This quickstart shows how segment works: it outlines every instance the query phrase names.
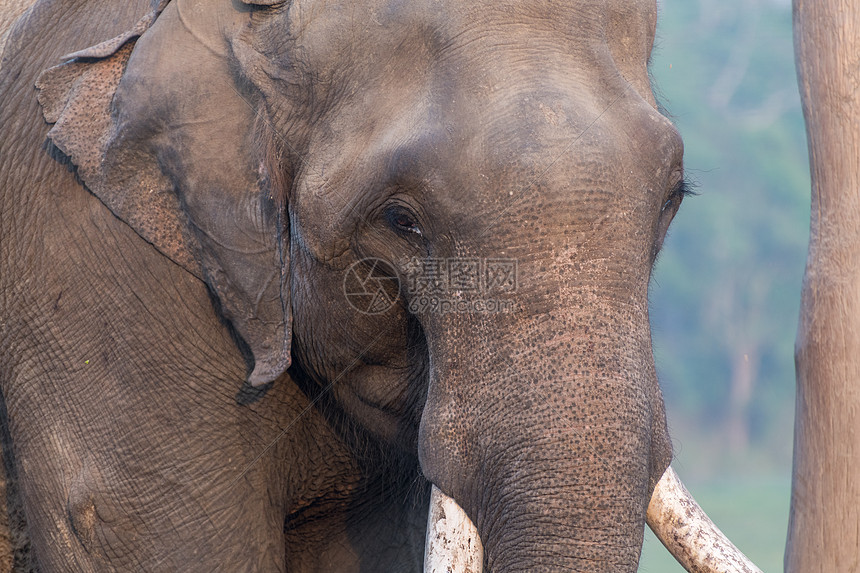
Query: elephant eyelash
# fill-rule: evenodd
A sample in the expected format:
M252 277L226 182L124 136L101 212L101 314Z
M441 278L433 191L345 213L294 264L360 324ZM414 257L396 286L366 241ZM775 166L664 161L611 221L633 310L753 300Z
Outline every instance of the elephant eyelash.
M693 180L686 175L684 175L676 185L671 192L668 199L666 200L661 209L662 213L671 206L674 201L681 201L686 197L699 195L695 190L697 185Z
M679 182L673 190L672 195L677 196L682 198L699 195L695 190L698 185L689 176L685 175Z

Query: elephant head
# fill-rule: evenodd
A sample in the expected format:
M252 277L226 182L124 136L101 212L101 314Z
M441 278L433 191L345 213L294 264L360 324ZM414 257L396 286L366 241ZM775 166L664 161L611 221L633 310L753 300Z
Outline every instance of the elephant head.
M656 27L655 1L487 2L313 2L162 0L129 33L78 53L40 78L40 97L55 145L70 157L86 186L155 248L208 284L218 315L230 326L247 359L251 385L294 379L328 392L345 417L392 447L416 454L424 476L462 508L476 527L490 571L570 570L635 571L651 494L670 462L671 448L651 350L647 296L650 274L665 233L684 196L681 137L656 107L646 68Z

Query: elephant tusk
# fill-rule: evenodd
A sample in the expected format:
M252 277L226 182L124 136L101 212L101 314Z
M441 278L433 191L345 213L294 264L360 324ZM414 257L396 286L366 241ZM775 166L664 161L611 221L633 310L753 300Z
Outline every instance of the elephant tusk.
M682 483L673 469L669 467L665 472L654 490L647 512L647 523L657 537L687 571L695 573L762 573L740 550L736 548L707 516Z
M433 484L428 518L424 565L424 573L481 573L483 565L483 547L475 525L454 500L443 493Z
M734 546L707 516L681 482L674 470L670 467L666 471L654 490L647 512L647 522L655 534L684 568L691 573L763 573L741 551ZM476 528L469 518L454 500L443 493L434 485L432 489L425 547L424 573L481 573L483 564L483 548Z

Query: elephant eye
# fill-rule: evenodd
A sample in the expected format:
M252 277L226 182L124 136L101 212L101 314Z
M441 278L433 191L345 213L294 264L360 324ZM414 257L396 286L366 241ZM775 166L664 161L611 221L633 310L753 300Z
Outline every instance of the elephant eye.
M422 232L416 221L417 217L404 207L399 205L386 208L385 216L388 223L394 230L400 233L410 233L422 235Z

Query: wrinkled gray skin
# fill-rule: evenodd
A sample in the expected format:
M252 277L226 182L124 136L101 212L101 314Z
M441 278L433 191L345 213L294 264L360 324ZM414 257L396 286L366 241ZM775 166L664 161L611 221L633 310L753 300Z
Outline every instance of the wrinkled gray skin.
M6 469L18 479L34 558L45 571L419 571L430 480L462 506L479 528L489 571L636 571L648 499L672 454L650 344L646 292L654 259L681 198L682 146L677 132L656 109L646 70L657 18L654 0L542 2L296 2L266 6L175 0L136 33L44 74L65 55L122 35L151 11L147 2L45 0L19 22L8 40L0 83L0 376L11 452ZM407 261L458 258L517 260L518 288L494 296L514 303L507 313L407 311L414 298L404 279L394 307L375 315L359 313L343 295L344 274L367 256L388 261L401 278L409 275ZM486 298L487 294L452 290L448 299Z

